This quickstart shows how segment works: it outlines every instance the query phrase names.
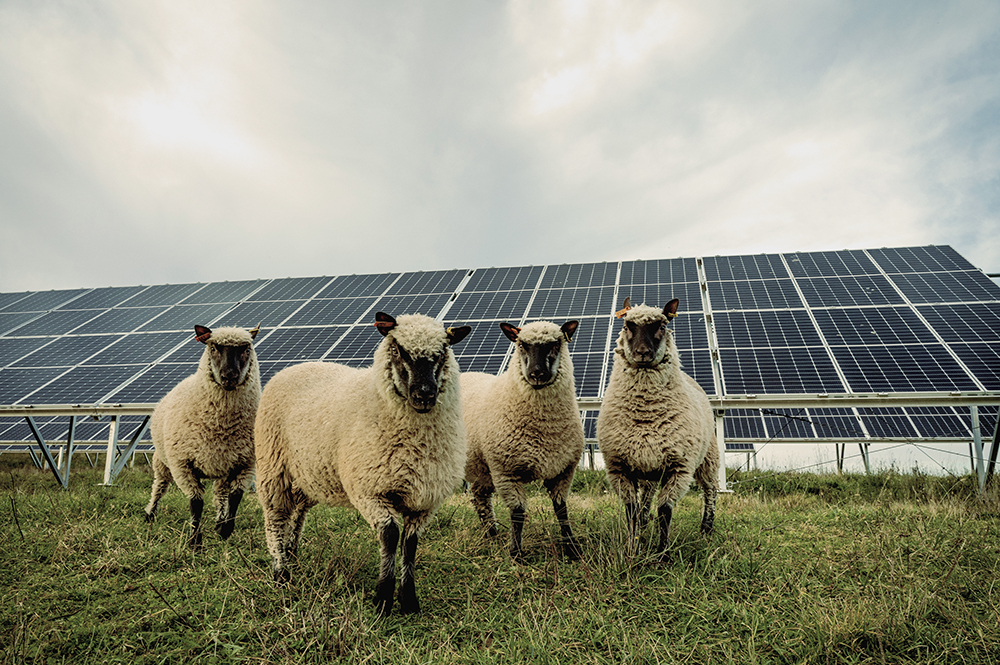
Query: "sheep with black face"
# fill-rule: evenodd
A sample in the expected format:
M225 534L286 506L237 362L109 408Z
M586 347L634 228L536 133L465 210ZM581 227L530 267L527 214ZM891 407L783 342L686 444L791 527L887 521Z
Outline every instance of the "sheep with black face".
M402 533L401 575L398 598L402 614L420 611L413 578L418 538L436 509L459 485L466 454L466 434L462 416L457 363L451 348L471 332L468 326L446 329L439 323L423 315L392 316L378 311L375 325L384 338L375 352L373 366L361 370L333 363L313 362L290 367L276 374L264 389L256 422L258 497L264 510L265 532L276 581L288 580L288 567L295 556L306 512L317 503L355 507L374 530L380 545L380 570L375 600L378 613L389 614L395 597L395 560Z
M214 479L213 503L216 509L216 531L224 540L231 535L237 510L254 472L254 421L261 392L259 368L253 345L259 326L249 331L239 328L218 328L213 330L197 324L195 331L196 339L206 345L196 372L179 383L157 405L150 421L150 430L155 448L153 459L154 478L150 500L144 511L147 521L153 521L158 503L172 480L188 498L191 520L190 547L201 546L202 538L200 527L203 508L203 479Z
M673 298L662 310L644 305L632 307L627 297L618 316L624 320L617 341L613 369L597 422L597 435L611 485L624 502L631 544L635 542L648 523L653 495L659 490L657 515L660 535L660 560L668 560L669 533L673 510L694 479L700 485L705 499L700 531L709 535L713 530L720 458L715 432L713 412L705 390L682 370L672 332L667 326L669 320L677 316L679 301Z
M548 491L561 531L563 551L572 559L580 556L580 547L573 534L568 517L567 496L584 447L584 434L576 397L573 365L567 345L578 327L578 321L568 321L561 326L545 321L537 321L518 328L508 323L500 323L501 332L515 345L507 370L499 376L472 372L462 374L461 380L465 403L464 411L469 440L469 454L465 470L466 479L470 484L471 500L489 536L497 537L498 529L492 503L493 492L499 492L511 515L510 553L515 560L523 559L522 538L527 502L525 484L539 479Z

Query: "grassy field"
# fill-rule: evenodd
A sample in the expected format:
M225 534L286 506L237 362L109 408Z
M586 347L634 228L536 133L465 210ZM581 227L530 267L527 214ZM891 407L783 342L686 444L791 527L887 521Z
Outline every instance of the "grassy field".
M576 564L558 559L554 543L559 534L546 497L536 491L525 530L526 566L512 563L503 544L484 542L466 497L458 493L439 511L418 549L417 590L423 606L420 615L376 620L371 601L376 577L377 549L368 526L352 511L317 506L307 519L300 551L301 566L286 589L273 586L259 507L254 494L245 501L231 540L222 543L208 527L203 551L193 554L186 549L186 499L173 487L164 499L157 523L146 525L140 515L152 482L149 466L125 469L115 487L100 487L100 468L75 467L69 491L60 490L51 476L6 454L0 460L0 576L0 663L312 663L329 662L362 663L1000 663L1000 512L995 491L980 499L971 480L884 471L867 477L760 473L731 475L735 492L720 497L714 537L698 534L700 495L689 493L675 515L673 563L655 566L648 551L629 557L623 547L624 513L599 472L580 472L571 496L570 515L588 551Z

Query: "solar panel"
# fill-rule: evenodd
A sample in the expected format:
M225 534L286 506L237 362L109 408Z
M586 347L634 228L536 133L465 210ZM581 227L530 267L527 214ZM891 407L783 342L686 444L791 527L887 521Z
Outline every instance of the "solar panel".
M530 289L529 290L465 292L458 295L448 312L448 318L464 321L491 320L497 319L519 321L524 314L533 293Z
M774 279L769 280L729 281L713 283L710 293L713 311L727 310L800 308L804 306L791 279Z
M149 322L169 309L168 307L138 307L136 308L122 308L108 309L72 331L76 334L130 332ZM22 331L18 331L18 334L27 334ZM52 334L53 330L47 333Z
M542 270L542 266L527 266L512 268L491 268L475 270L463 293L485 291L516 291L535 288Z
M856 276L798 279L797 283L810 307L856 306L869 305L902 304L905 300L892 287L887 279L881 275L860 275Z
M931 330L924 324L912 309L900 307L878 307L870 308L818 310L814 312L819 328L830 345L862 345L875 344L934 343L936 338Z
M609 377L620 323L611 316L624 299L661 307L672 298L680 299L680 315L670 323L684 369L710 394L764 394L1000 390L1000 288L948 246L644 260L307 277L0 294L0 404L156 403L175 383L194 372L205 347L193 339L193 325L263 327L256 343L263 381L293 363L318 360L366 367L382 338L370 323L378 309L394 315L417 312L444 320L446 325L472 325L473 333L454 349L462 371L501 371L511 347L496 325L503 320L517 325L539 319L581 321L571 346L579 397L600 397ZM970 427L968 410L903 408L896 411L833 409L726 412L726 436L748 438L857 438L865 436L947 436ZM80 430L107 433L106 422ZM982 422L995 422L996 412L985 409ZM48 420L47 434L67 424ZM0 429L14 431L21 424L0 422Z
M792 275L796 277L819 277L852 276L870 274L878 274L879 270L863 250L846 250L833 252L796 253L785 256Z
M65 310L49 312L34 320L20 327L17 332L19 336L46 335L55 335L67 333L100 315L102 310Z
M22 298L17 298L10 304L2 309L6 312L42 312L55 309L70 302L88 291L85 289L38 292L31 293Z
M257 290L245 300L251 301L287 301L306 300L314 296L335 278L329 277L311 277L309 278L292 278L276 279L269 283L261 289Z
M678 313L693 312L702 312L702 305L700 287L700 283L695 282L691 283L678 283L647 285L632 285L619 287L619 296L614 305L614 312L618 309L627 296L633 306L644 304L650 306L661 308L674 298L679 299Z
M969 271L953 273L926 273L893 275L892 279L910 301L916 303L939 302L969 302L996 299L1000 288L980 271Z
M540 289L536 295L528 313L528 318L532 320L539 319L566 318L611 313L613 305L614 287L560 289Z
M844 373L851 389L856 392L926 392L946 390L977 390L978 386L949 354L942 344L928 345L858 346L832 347L833 353Z

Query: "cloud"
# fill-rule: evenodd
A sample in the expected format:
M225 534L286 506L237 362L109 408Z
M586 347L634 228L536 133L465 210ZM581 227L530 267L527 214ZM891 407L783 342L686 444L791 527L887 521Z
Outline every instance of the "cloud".
M546 263L911 244L952 244L976 263L995 271L1000 248L1000 108L1000 9L988 2L853 5L774 2L530 2L410 5L229 3L128 3L109 0L84 7L7 2L0 9L0 237L5 247L45 247L43 262L36 252L18 252L0 264L1 290Z

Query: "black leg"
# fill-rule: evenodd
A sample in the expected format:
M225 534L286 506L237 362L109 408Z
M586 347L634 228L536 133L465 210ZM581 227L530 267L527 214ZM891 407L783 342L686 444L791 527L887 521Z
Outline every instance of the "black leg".
M553 499L553 507L556 518L560 525L563 553L571 560L578 560L582 554L582 551L579 544L575 538L569 522L567 506L566 502Z
M510 553L513 559L519 562L523 561L522 538L524 522L525 522L525 508L522 506L516 506L511 509L511 532Z
M401 614L411 614L419 612L419 603L415 589L415 559L418 537L415 531L404 535L402 550L402 567L400 579L399 600Z
M658 516L660 535L660 562L666 562L670 560L669 549L669 537L670 525L672 518L672 507L668 504L664 503L659 506L658 511Z
M228 500L228 510L225 519L216 525L217 532L223 539L227 539L232 533L234 529L234 522L236 514L244 493L242 489L237 489L230 493Z
M203 499L199 497L191 498L189 504L191 516L191 534L189 540L189 547L192 549L198 549L202 543L202 536L200 527L204 504Z
M381 617L387 616L391 611L395 589L395 559L399 541L399 528L391 518L381 528L379 532L380 550L380 575L377 585L375 602L376 610Z

